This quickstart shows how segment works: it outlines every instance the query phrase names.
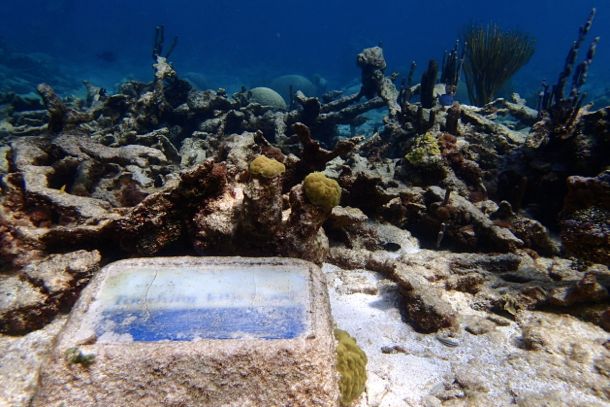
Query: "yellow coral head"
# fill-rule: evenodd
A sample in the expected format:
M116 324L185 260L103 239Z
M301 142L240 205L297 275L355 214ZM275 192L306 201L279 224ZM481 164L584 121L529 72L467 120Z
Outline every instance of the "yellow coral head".
M285 170L285 165L274 159L269 158L263 155L259 155L250 163L249 168L250 174L253 176L257 176L270 179L280 175L284 174Z
M349 406L360 397L365 388L366 381L367 377L366 372L367 356L357 344L354 338L350 336L347 332L339 329L335 329L335 337L338 341L337 348L337 369L340 374L340 378L339 385L341 397L340 401L342 406Z
M433 132L428 132L423 135L418 136L415 138L410 150L405 156L406 160L413 165L418 166L424 165L436 162L441 159L441 151L436 137Z
M339 204L341 196L341 189L338 183L334 180L327 177L321 172L313 172L306 176L303 183L304 192L309 202L324 209L329 210Z

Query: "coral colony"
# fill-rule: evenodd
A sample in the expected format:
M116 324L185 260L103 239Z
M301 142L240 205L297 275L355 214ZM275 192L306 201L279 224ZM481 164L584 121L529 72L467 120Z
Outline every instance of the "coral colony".
M577 384L556 371L548 382L587 387L571 405L601 405L608 402L608 342L573 330L562 361L550 361L561 349L547 331L557 317L566 324L586 324L592 332L609 331L610 232L610 107L588 105L584 88L600 39L587 39L596 13L594 9L578 33L555 84L544 84L535 110L518 95L498 99L500 91L535 52L535 41L529 35L492 24L468 26L442 60L431 59L418 74L415 62L404 75L388 73L386 59L406 57L386 54L381 46L366 48L354 56L354 75L360 75L356 91L323 89L323 80L289 73L265 84L231 93L223 89L201 89L183 76L171 57L181 49L176 37L167 47L163 25L155 27L152 53L154 74L149 82L126 80L113 92L85 81L85 97L68 97L35 75L37 96L0 92L0 334L8 341L45 331L74 306L82 290L103 266L115 260L155 256L224 256L301 258L329 270L329 292L339 314L347 297L397 295L391 309L398 308L411 336L448 355L454 349L477 353L470 345L490 331L502 336L502 345L485 345L485 352L512 346L505 369L518 369L518 363L591 372ZM347 406L375 398L375 385L393 375L378 372L381 358L403 357L411 351L383 336L384 344L359 339L378 328L336 332L337 405ZM462 398L467 405L494 405L494 400L525 400L523 405L536 405L544 400L525 397L521 387L501 388L481 377L475 386L465 373L454 368L455 380L425 388L436 401ZM62 357L70 371L95 373L105 357L88 353L80 346L69 348ZM161 294L167 306L195 296L185 293ZM131 306L133 301L122 295L117 306ZM549 404L563 405L551 392ZM472 323L472 313L486 316ZM289 395L292 406L301 395ZM365 271L378 277L367 281ZM1 50L10 62L10 50ZM385 392L401 391L389 385Z

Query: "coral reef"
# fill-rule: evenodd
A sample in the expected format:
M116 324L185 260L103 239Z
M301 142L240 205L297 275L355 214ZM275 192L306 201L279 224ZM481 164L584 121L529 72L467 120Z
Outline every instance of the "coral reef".
M355 340L345 331L339 329L335 329L335 336L338 342L337 349L337 369L341 376L339 384L341 396L340 402L342 406L350 406L354 401L358 399L365 389L366 377L366 369L367 359L366 355L358 346Z
M434 60L429 60L428 66L426 70L422 75L420 85L421 103L422 107L427 108L432 108L434 105L434 90L436 83L438 72L438 63Z
M251 176L260 176L266 178L273 178L283 174L285 171L285 165L275 160L267 157L263 155L256 157L250 164L249 169Z
M397 102L398 95L398 91L392 81L388 78L384 76L384 72L387 66L381 47L371 47L363 50L357 57L357 63L362 72L362 86L359 95L371 99L378 95L384 100L388 107L390 115L394 115L400 112L401 109Z
M564 68L560 74L557 83L551 87L543 82L543 90L540 96L538 108L540 121L536 125L534 133L530 140L530 145L537 147L555 139L565 139L573 136L578 115L582 106L584 99L582 88L586 80L589 68L595 55L597 45L600 39L598 36L590 44L585 60L578 64L575 69L576 59L580 48L591 28L597 9L593 9L584 25L580 27L578 37L570 49L566 58ZM573 74L571 88L567 99L565 95L565 89L568 79Z
M338 205L340 201L341 191L339 184L334 180L327 178L322 172L313 172L305 177L303 184L303 188L308 201L315 205L327 210L329 210Z
M285 110L287 108L287 104L282 96L271 88L263 87L257 87L249 90L248 93L250 101L257 103L263 106L270 107L281 110Z
M521 67L527 63L534 53L534 39L528 35L518 32L503 31L500 27L494 24L490 24L486 26L471 26L465 29L462 39L465 46L465 52L464 69L469 97L472 103L478 106L482 106L492 101L503 84L513 76Z
M444 59L440 88L434 79L419 85L421 103L410 103L416 89L407 82L398 92L392 77L385 76L386 63L381 47L367 48L357 57L362 81L359 93L319 98L298 89L281 110L253 97L253 91L195 90L165 58L157 41L151 82L126 81L113 95L88 82L86 98L62 99L50 85L39 85L40 102L18 96L5 97L0 142L0 333L17 337L52 328L54 318L71 308L81 289L102 264L121 257L158 255L225 255L290 256L341 268L340 277L349 283L344 292L396 296L392 310L408 324L410 335L429 333L436 346L472 349L474 342L499 335L504 359L516 349L508 337L523 337L522 353L551 347L532 317L548 310L578 326L588 326L592 331L610 329L608 254L609 183L608 179L609 107L590 112L571 103L570 137L562 136L517 95L489 103L483 108L435 101L438 96L451 96L459 76L460 57L457 47ZM489 406L489 394L458 371L455 378L433 393L450 401L462 393L466 401ZM360 126L365 112L386 107L383 127L371 134L346 138L339 125ZM583 381L600 400L609 400L594 379L608 368L600 361L607 349L595 342L590 362L581 362L591 372ZM365 383L359 373L354 385L346 385L346 404L357 398ZM536 355L551 366L563 351L553 348L552 355ZM385 283L376 285L362 279L364 272L373 273ZM399 345L388 345L386 354L403 353ZM576 78L577 93L586 71L584 66ZM576 383L556 370L560 383ZM535 143L542 128L549 142ZM494 388L507 400L512 390ZM358 361L366 360L359 352L354 353Z

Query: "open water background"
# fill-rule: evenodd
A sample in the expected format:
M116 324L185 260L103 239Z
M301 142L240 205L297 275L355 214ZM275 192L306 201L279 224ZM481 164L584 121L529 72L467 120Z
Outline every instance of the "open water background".
M418 63L417 80L429 58L441 59L444 51L450 48L465 26L472 22L486 23L492 21L507 29L516 29L530 34L537 39L536 53L530 62L513 80L511 86L526 96L536 93L541 80L556 81L571 43L593 6L599 11L584 49L596 35L602 36L596 58L590 71L589 92L595 95L610 90L610 0L532 0L494 1L472 0L388 0L384 1L292 0L228 0L205 1L183 0L33 0L4 1L1 12L0 37L10 49L20 52L41 52L53 57L52 61L77 80L88 79L109 88L125 78L149 80L151 76L151 52L154 27L159 24L165 25L167 47L175 35L180 40L171 58L179 73L195 72L204 76L209 87L223 86L230 89L263 84L278 75L292 73L324 76L332 88L345 86L357 80L359 73L354 57L363 48L382 43L390 71L406 72L412 60ZM587 50L581 50L581 59Z

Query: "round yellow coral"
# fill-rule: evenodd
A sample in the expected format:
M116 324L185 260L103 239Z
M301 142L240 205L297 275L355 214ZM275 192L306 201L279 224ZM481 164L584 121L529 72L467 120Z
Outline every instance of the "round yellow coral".
M410 163L417 166L432 163L441 159L441 151L437 140L435 136L432 132L428 132L423 135L417 137L414 142L409 152L405 155L405 159Z
M327 177L322 172L313 172L306 176L303 183L304 192L308 200L313 204L328 210L339 204L341 195L341 189L338 183L334 180Z
M251 176L259 176L265 178L273 178L282 174L285 172L285 165L274 159L269 158L263 155L260 155L253 160L250 164L249 168Z
M338 341L337 348L337 369L341 377L339 383L341 397L340 401L342 406L348 406L358 399L364 390L367 377L366 372L367 356L357 344L354 338L350 336L347 332L336 328L334 332L335 337Z

